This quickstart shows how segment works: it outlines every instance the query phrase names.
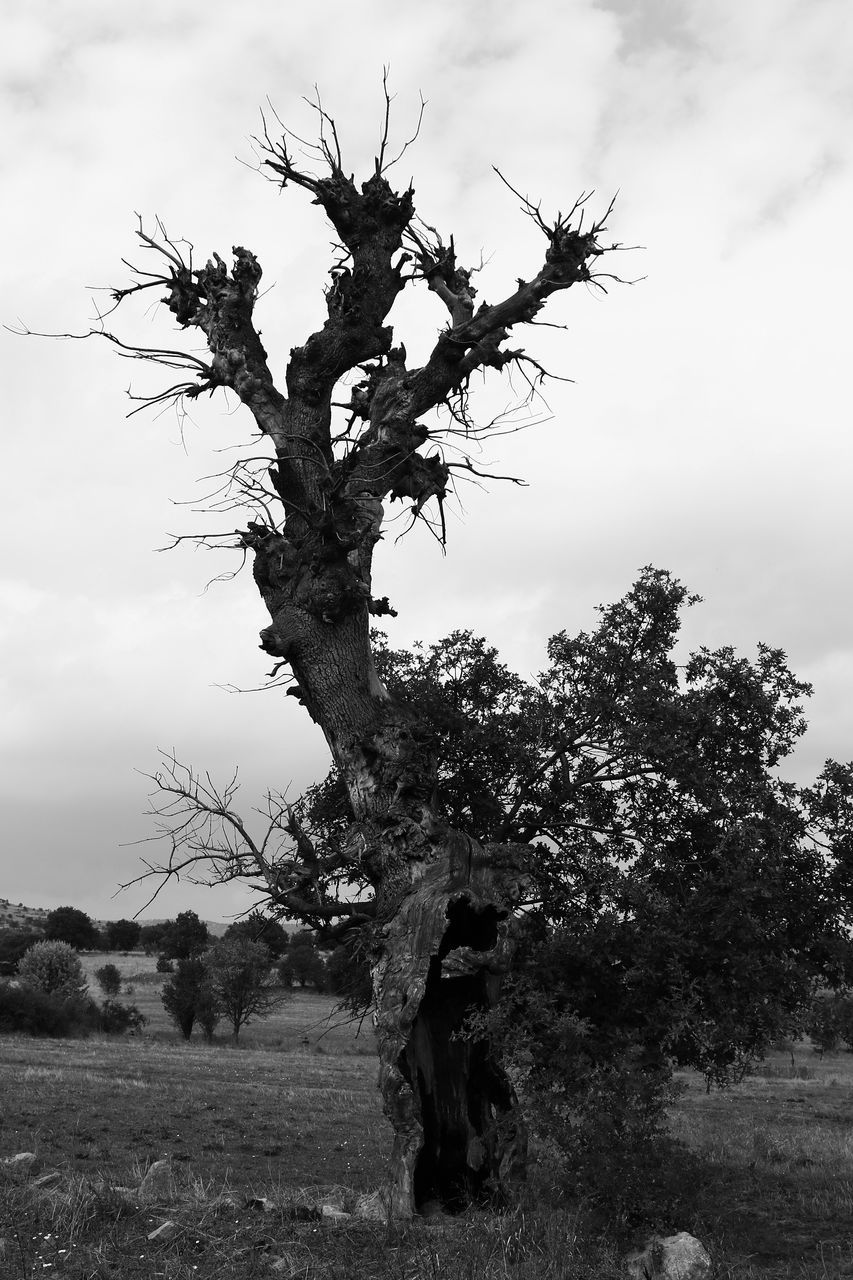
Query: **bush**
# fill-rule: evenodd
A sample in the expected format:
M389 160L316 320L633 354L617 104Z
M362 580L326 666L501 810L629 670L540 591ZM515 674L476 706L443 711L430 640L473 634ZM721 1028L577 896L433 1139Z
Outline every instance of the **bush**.
M135 1005L125 1005L117 1001L108 999L103 1002L100 1012L100 1018L101 1030L109 1034L122 1034L128 1032L135 1033L141 1030L148 1020Z
M45 993L66 997L82 996L87 988L81 962L76 952L67 942L50 940L37 943L30 947L18 964L18 977L23 985Z
M108 963L94 971L94 975L103 993L108 996L113 996L118 994L121 988L121 975L119 969L113 963Z
M158 958L156 964L156 973L174 973L174 966L171 959L163 953Z
M37 942L44 940L43 932L23 929L12 929L7 931L0 932L0 974L12 976L17 972L17 965L27 950Z
M82 996L65 997L43 992L34 987L16 986L8 982L0 982L0 1032L15 1032L36 1036L53 1036L58 1037L85 1036L100 1027L100 1014L94 1001Z
M206 985L206 974L203 962L196 957L177 960L177 967L173 977L164 984L161 994L161 1000L165 1010L185 1039L189 1040L198 1014L203 992Z
M814 995L805 1022L805 1029L811 1040L815 1051L821 1054L836 1050L842 1041L853 1049L853 997L846 993L833 993L824 991Z
M369 962L363 938L359 935L338 946L327 959L325 969L328 989L341 1000L341 1004L355 1013L365 1013L373 1003L373 988Z

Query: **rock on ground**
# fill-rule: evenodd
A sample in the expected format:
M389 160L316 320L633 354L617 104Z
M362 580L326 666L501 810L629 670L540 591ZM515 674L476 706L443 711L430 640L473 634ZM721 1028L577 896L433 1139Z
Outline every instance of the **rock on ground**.
M166 1198L170 1195L172 1179L171 1163L169 1159L163 1159L152 1163L142 1180L137 1193L141 1200L150 1201L162 1198Z
M627 1273L631 1280L704 1280L711 1275L711 1260L700 1241L685 1231L663 1238L656 1236L649 1240L644 1250L628 1256L626 1260Z

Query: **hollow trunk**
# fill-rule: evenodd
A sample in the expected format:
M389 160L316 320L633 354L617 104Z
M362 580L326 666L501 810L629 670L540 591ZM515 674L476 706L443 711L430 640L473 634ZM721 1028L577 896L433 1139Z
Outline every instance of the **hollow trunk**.
M501 847L484 846L443 822L436 794L436 764L429 738L414 709L396 706L376 678L370 655L367 612L333 627L295 618L275 619L274 628L296 638L291 660L303 700L325 733L349 792L355 821L352 834L363 867L375 886L377 911L373 970L381 1087L385 1112L394 1130L390 1195L392 1212L399 1217L433 1207L456 1212L471 1202L504 1201L525 1169L525 1131L517 1115L513 1090L485 1036L468 1033L468 1019L493 1005L510 959L509 921L521 876Z

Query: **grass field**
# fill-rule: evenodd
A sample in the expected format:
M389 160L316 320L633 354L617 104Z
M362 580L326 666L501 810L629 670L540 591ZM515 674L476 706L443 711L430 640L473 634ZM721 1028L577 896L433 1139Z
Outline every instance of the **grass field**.
M75 1280L234 1280L257 1277L406 1280L589 1279L622 1275L619 1256L647 1232L632 1239L583 1207L544 1195L551 1181L547 1164L533 1165L529 1200L512 1213L393 1224L317 1217L323 1203L350 1210L358 1193L381 1184L390 1135L380 1110L371 1032L335 1018L331 999L299 991L269 1020L248 1026L235 1050L224 1033L213 1045L182 1041L165 1020L158 995L161 978L142 957L85 957L90 972L107 958L120 965L133 1000L151 1020L140 1038L66 1041L0 1037L0 1157L33 1150L39 1162L31 1178L0 1177L0 1276L4 1280L55 1275ZM692 1231L711 1251L717 1276L739 1280L782 1280L853 1277L853 1054L818 1056L800 1046L793 1055L777 1054L737 1089L707 1094L700 1078L687 1075L672 1125L689 1150L672 1174L674 1187L658 1229ZM151 1162L169 1157L172 1175L156 1203L141 1203L132 1192ZM167 1219L175 1225L154 1242L148 1235ZM37 1188L33 1178L54 1172L59 1176Z

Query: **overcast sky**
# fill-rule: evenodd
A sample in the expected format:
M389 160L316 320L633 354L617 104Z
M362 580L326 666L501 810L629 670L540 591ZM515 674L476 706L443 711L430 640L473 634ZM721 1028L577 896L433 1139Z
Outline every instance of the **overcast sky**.
M557 296L545 317L569 328L529 330L526 349L573 382L552 384L542 424L492 442L483 457L530 484L468 491L450 514L447 558L423 530L378 554L374 587L400 610L388 633L400 645L465 626L486 635L523 675L541 668L547 635L592 625L595 604L620 597L646 563L670 569L706 601L690 615L689 643L732 644L749 655L759 639L786 649L794 671L815 683L810 732L790 771L805 781L828 755L850 759L852 702L850 319L853 116L853 6L845 0L444 0L283 5L276 0L144 0L29 0L4 16L0 53L2 104L2 322L44 330L85 330L94 314L92 286L126 283L136 212L193 241L200 259L242 243L258 253L269 290L256 313L279 380L290 348L321 322L330 230L302 191L279 193L256 174L251 141L266 97L297 132L312 134L312 114L300 99L316 84L339 125L348 169L367 177L378 144L382 63L390 64L394 137L403 142L417 119L419 91L429 101L419 139L394 172L403 183L413 176L420 216L454 238L462 261L488 260L477 286L492 302L540 265L544 241L491 171L493 163L551 213L593 187L598 211L618 188L612 237L645 248L617 260L620 273L645 280L602 296L579 288ZM198 478L222 467L221 447L249 440L249 416L223 398L195 408L182 433L174 413L126 415L125 388L152 385L100 342L52 342L3 334L2 564L0 574L2 809L0 896L46 908L70 902L103 919L134 914L146 900L142 888L111 897L138 870L147 784L160 746L223 777L239 764L248 809L267 785L298 791L326 770L326 745L292 698L223 689L260 683L271 662L256 646L267 619L249 576L203 589L230 562L187 549L156 555L168 534L198 530ZM440 302L421 292L401 307L398 332L413 358L427 351L445 317ZM171 915L187 906L220 920L246 905L243 893L178 887L166 891L148 915ZM167 310L113 316L116 330L155 345L170 343ZM484 394L484 415L511 398L501 389Z

